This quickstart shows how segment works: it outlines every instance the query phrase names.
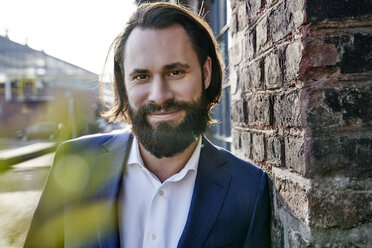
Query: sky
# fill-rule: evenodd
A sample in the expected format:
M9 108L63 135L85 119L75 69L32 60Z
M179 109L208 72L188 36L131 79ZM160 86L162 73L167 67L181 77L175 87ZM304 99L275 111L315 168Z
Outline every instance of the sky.
M111 43L124 27L125 23L135 8L134 0L42 0L0 0L0 35L5 36L7 31L9 39L22 44L27 44L32 48L38 50L43 50L48 54L95 73L100 74L102 71L107 53Z

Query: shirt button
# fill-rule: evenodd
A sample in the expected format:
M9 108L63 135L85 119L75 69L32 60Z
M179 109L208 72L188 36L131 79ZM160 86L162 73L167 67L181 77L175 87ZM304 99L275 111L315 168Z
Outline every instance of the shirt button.
M152 234L151 237L152 240L155 240L157 238L155 234Z
M164 191L160 190L159 193L160 196L163 196L164 195Z

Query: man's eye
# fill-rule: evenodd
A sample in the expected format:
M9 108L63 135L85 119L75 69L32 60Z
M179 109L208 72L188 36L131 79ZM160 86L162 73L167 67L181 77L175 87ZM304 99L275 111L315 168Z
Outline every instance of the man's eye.
M148 78L148 76L146 75L137 75L133 78L136 80L144 80Z
M172 77L180 77L184 75L185 73L184 71L180 70L172 70L174 71L170 71L169 76Z
M182 72L178 70L174 70L176 71L172 71L171 74L174 75L178 75Z

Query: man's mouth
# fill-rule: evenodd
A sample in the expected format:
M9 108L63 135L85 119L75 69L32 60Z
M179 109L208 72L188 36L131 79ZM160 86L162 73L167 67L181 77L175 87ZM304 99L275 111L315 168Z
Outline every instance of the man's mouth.
M176 109L172 110L163 110L150 112L148 115L148 118L152 121L165 121L174 119L181 111L180 109Z

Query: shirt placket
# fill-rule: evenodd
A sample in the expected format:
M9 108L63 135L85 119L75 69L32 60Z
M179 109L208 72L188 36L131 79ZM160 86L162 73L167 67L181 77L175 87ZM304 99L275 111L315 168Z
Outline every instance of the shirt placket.
M165 185L161 185L155 192L150 205L148 213L145 228L143 248L158 247L164 247L164 229L165 231L164 221L166 217L167 209L167 199Z

